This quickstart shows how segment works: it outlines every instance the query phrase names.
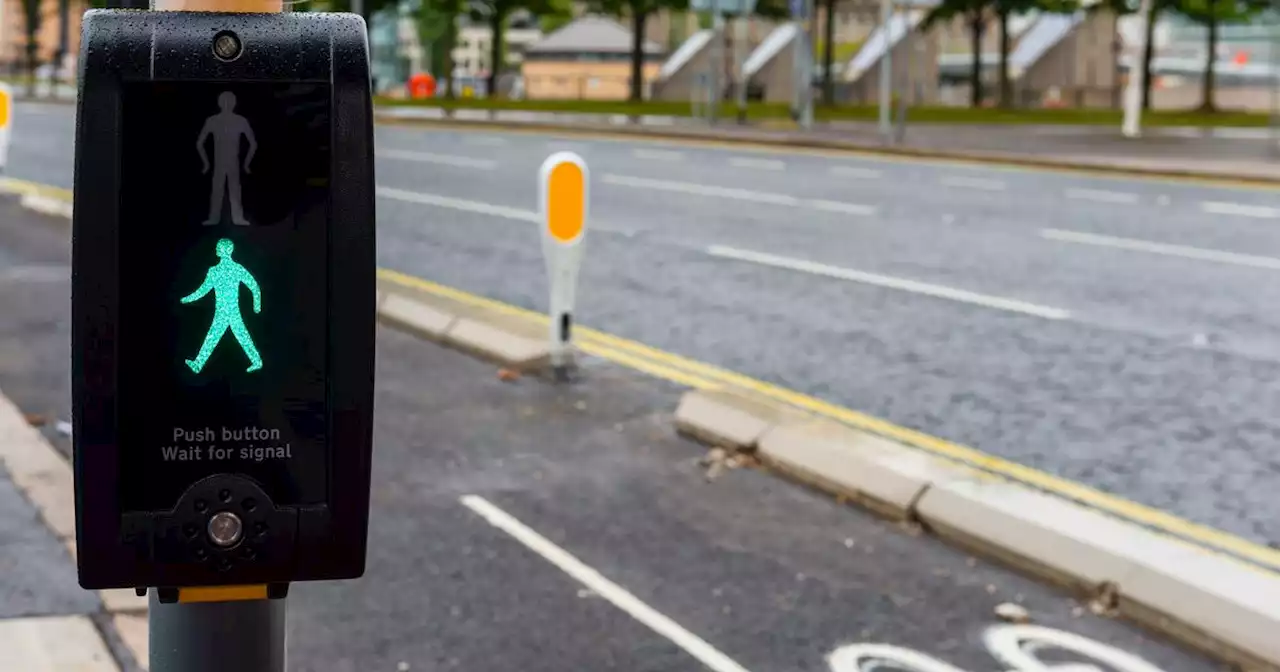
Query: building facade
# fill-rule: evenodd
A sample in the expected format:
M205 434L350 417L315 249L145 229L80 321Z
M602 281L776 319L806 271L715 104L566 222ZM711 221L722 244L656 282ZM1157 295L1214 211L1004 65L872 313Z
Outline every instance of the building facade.
M570 99L625 100L630 96L631 78L632 36L628 28L609 18L585 15L533 45L526 51L522 69L525 94L528 99ZM662 49L655 43L646 41L642 75L642 90L646 96L649 88L658 75L663 57Z
M20 72L26 68L27 22L22 0L0 0L0 68L7 72ZM41 0L39 28L36 33L37 59L42 66L52 63L59 48L61 25L59 10L59 0ZM74 75L79 46L82 14L89 8L86 0L70 0L68 9L66 33L67 39L66 55L62 64L63 71L68 77Z

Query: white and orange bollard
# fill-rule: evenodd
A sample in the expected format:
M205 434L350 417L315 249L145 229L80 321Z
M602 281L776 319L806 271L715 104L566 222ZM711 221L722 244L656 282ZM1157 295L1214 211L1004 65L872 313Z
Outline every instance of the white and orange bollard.
M545 159L539 173L539 209L542 226L543 251L547 267L549 286L550 348L551 364L557 380L566 380L573 366L572 337L577 279L587 227L589 204L589 183L587 166L581 157L571 152L558 152Z

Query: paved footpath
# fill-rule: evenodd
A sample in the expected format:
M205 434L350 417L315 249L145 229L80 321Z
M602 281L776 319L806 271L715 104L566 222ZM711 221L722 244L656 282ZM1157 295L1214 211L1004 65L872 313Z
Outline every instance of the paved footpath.
M870 659L892 659L909 670L1031 670L1030 654L1059 664L1102 659L1062 651L1069 646L1109 658L1116 672L1211 670L1217 665L1091 611L1065 595L755 469L731 469L709 482L699 460L703 449L674 435L670 418L678 390L612 365L588 361L583 382L561 387L531 379L500 380L494 367L382 327L378 340L374 481L368 572L362 580L298 585L290 598L289 669L310 671L437 670L441 669L807 671L851 672ZM37 515L26 498L4 504L8 477L0 477L0 512L24 525L0 528L7 592L41 594L42 600L0 616L0 670L133 670L145 649L144 619L133 604L97 600L76 588L73 566L53 534L32 523ZM68 369L67 316L65 222L28 214L0 200L0 389L27 413L64 414ZM72 640L115 660L77 669L51 662ZM1004 602L1022 606L1038 629L1002 625L994 610ZM44 623L29 616L75 616L79 634L45 635ZM65 451L54 424L48 435Z

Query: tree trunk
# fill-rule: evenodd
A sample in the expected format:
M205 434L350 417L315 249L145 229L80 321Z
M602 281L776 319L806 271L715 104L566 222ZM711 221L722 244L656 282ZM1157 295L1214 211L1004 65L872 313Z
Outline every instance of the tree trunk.
M1007 109L1012 107L1013 95L1009 69L1010 41L1010 34L1008 22L1009 17L1007 9L998 12L1000 36L999 37L1000 44L999 73L999 104L1001 108Z
M827 106L834 105L834 87L833 68L836 0L827 0L825 13L826 17L823 53L823 101Z
M503 66L502 60L504 51L506 7L501 2L495 2L494 11L491 17L491 33L492 37L490 61L490 70L487 81L487 97L496 99L498 92L498 78Z
M39 64L38 59L38 42L35 34L31 33L27 37L26 51L27 71L27 97L34 97L36 90L36 72Z
M1207 23L1208 33L1206 62L1202 82L1203 86L1201 110L1205 112L1212 112L1216 110L1215 99L1216 77L1215 73L1216 55L1219 38L1219 23L1215 14L1217 1L1209 0L1209 17Z
M971 106L975 108L981 107L983 99L982 82L982 40L983 28L981 11L974 11L970 17L971 24L972 56L971 85Z
M456 14L450 16L441 40L443 44L438 58L439 66L445 84L444 97L448 100L453 100L455 96L453 75L455 67L452 57L452 51L456 43L457 33L456 25L457 18Z
M59 30L57 55L50 76L51 82L50 93L51 97L58 97L60 94L58 90L60 81L61 70L66 59L69 46L69 21L70 5L69 0L59 0L58 6L59 12Z
M631 59L630 101L640 103L643 99L643 66L645 59L644 47L647 12L640 2L631 2L633 31L633 41Z
M1144 87L1142 93L1142 110L1151 110L1152 87L1153 88L1152 66L1155 48L1154 42L1155 30L1159 12L1159 4L1153 0L1152 10L1146 26L1145 47L1142 57L1142 64L1144 80Z

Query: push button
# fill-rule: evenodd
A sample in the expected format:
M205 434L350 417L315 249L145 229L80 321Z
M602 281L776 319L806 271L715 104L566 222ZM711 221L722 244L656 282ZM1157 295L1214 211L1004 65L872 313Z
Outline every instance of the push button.
M210 518L207 529L210 540L215 544L221 547L231 547L241 540L243 529L243 524L239 516L229 511L223 511L215 514Z

